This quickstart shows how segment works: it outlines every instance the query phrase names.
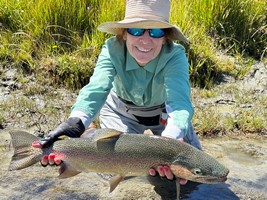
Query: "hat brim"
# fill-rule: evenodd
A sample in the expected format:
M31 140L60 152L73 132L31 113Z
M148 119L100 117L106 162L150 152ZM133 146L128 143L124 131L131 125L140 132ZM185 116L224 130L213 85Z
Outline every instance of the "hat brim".
M127 19L117 22L105 22L101 24L98 26L98 30L102 32L105 32L117 35L122 33L122 30L126 28L143 28L147 29L152 28L168 28L172 30L172 32L170 35L171 39L175 40L179 40L185 42L189 41L188 40L184 35L180 29L178 27L167 22L156 20L151 20L139 18L135 18L133 19Z

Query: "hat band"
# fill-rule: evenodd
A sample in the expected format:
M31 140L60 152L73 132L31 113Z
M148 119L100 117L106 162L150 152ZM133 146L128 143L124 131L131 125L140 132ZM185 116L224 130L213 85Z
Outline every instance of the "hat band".
M157 19L161 21L163 21L169 23L169 20L165 18L161 17L163 16L151 15L147 14L144 14L140 15L131 15L125 16L124 20L127 19L141 18L149 20L153 20Z

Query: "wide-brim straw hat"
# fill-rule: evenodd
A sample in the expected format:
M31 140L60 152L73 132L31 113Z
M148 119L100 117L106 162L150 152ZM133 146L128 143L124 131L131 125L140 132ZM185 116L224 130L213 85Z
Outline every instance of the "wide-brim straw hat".
M127 0L126 5L125 17L122 21L108 22L103 23L98 26L98 30L116 35L121 34L123 29L128 28L143 28L147 29L154 28L167 28L171 30L169 36L172 40L179 40L185 42L187 41L187 39L180 29L180 28L175 25L169 23L170 11L170 0Z

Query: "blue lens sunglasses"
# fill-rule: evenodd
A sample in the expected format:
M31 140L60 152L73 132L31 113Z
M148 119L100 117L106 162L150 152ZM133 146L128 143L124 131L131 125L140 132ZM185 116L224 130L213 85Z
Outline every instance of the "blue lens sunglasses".
M155 38L160 38L164 36L165 34L165 33L164 29L157 28L151 29L135 28L127 28L127 31L130 35L135 36L141 36L146 32L144 31L148 30L149 34L150 37Z

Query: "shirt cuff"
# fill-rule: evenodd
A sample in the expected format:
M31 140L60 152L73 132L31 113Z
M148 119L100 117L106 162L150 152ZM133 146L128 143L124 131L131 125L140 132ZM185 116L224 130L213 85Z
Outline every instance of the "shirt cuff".
M171 124L167 125L161 135L162 136L170 138L177 139L184 138L185 135L183 130L182 130L175 125L174 124Z
M80 110L74 110L76 111L72 111L70 115L70 119L72 117L76 117L80 118L83 123L83 124L85 128L86 129L87 129L92 121L92 119L88 116L90 115L88 115L84 112Z

